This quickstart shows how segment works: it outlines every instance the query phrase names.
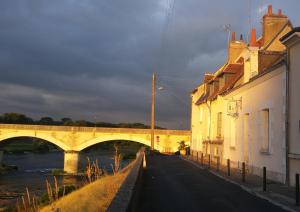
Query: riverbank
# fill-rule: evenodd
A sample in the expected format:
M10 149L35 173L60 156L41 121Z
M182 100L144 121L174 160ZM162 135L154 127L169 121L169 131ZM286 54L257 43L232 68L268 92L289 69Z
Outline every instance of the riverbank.
M18 169L17 166L13 165L0 164L0 175L3 174L13 171L16 171Z
M101 211L121 211L130 210L130 206L134 204L137 190L136 189L137 183L141 175L141 171L146 164L147 163L143 163L145 158L145 148L142 148L136 155L136 159L133 161L120 171L112 175L106 175L95 181L57 200L51 204L39 210L44 212L57 211L62 211L60 212L69 211L84 211L88 212Z
M61 212L66 211L105 211L111 202L127 175L129 171L127 168L126 170L117 174L113 175L108 175L71 193L68 195L61 198L57 201L41 209L42 212L48 212L60 210Z
M125 141L116 141L104 142L87 149L86 149L80 153L79 164L79 171L82 175L66 175L63 170L64 162L64 155L63 151L50 145L49 151L37 151L37 149L48 149L46 148L35 148L38 146L40 147L46 144L37 140L25 139L9 140L5 146L1 146L4 152L3 163L9 165L2 172L0 169L0 195L0 210L14 208L16 204L25 194L27 187L30 193L40 199L47 191L46 184L46 180L53 185L54 183L54 179L53 175L56 176L57 183L60 187L69 186L82 187L86 182L85 178L82 173L84 173L88 164L88 160L92 162L98 162L99 167L108 175L113 172L112 167L114 163L115 146L117 146L121 155L120 168L127 166L131 161L135 159L136 152L141 148L141 144ZM16 168L16 170L11 170L12 166Z
M63 152L55 151L42 154L35 153L17 154L9 154L5 155L4 160L5 164L15 164L18 166L18 170L5 172L6 173L0 175L0 211L4 209L12 209L16 206L16 202L21 200L22 196L26 195L26 188L28 188L30 194L36 196L40 200L45 193L47 193L46 180L51 184L54 185L54 179L53 174L56 175L56 179L59 187L74 185L76 188L81 187L85 184L85 176L65 175L61 174L57 175L58 170L63 170L63 159L64 157ZM87 165L87 157L92 162L97 160L100 168L104 170L107 174L112 173L112 169L111 164L114 164L112 152L100 151L95 151L97 152L82 153L81 157L80 166L82 171ZM126 166L131 160L121 162L121 167Z
M68 195L63 197L51 204L41 209L42 212L59 211L63 212L64 211L105 211L110 204L117 192L127 176L131 169L132 163L125 168L120 172L113 175L107 175L73 192Z

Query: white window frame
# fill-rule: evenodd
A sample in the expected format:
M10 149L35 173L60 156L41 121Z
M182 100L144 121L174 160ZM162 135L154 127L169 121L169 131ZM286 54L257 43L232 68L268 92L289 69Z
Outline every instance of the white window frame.
M270 147L271 141L270 137L271 133L271 124L270 109L268 108L266 108L261 111L261 147L261 148L260 152L266 154L270 154Z

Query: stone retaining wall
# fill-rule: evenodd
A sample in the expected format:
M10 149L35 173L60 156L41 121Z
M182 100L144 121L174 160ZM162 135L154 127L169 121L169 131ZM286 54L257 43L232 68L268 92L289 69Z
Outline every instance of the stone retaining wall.
M135 211L136 205L138 203L138 199L143 169L143 165L145 153L145 149L143 149L137 153L136 161L134 163L132 168L130 172L124 181L116 195L107 210L107 212L118 212Z

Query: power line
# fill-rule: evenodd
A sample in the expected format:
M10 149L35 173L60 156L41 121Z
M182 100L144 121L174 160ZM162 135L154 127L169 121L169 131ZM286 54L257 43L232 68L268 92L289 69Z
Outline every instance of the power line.
M248 19L249 23L247 24L249 24L249 28L247 32L247 41L249 44L250 40L250 34L249 34L252 28L252 0L249 0L248 2L249 12L248 10L249 15Z
M157 76L157 84L156 82L157 86L156 89L163 91L168 91L166 92L175 98L175 99L186 106L189 106L189 102L188 104L187 102L182 100L182 98L181 98L175 93L173 91L168 84L169 83L165 83L165 81L162 81L160 77L160 76L161 75Z
M170 27L171 21L174 15L175 7L175 0L168 0L167 4L167 8L165 11L165 21L162 28L160 43L158 50L159 51L157 55L158 55L157 60L157 71L161 71L161 70L163 67L163 61L165 58L165 52L167 45L166 46L167 41L167 37L168 31Z

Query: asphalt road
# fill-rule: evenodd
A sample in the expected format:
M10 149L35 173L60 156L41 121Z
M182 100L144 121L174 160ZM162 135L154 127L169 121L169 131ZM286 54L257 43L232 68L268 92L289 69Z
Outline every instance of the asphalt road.
M205 170L202 170L191 164L181 159L177 156L154 155L148 157L147 168L143 174L142 182L142 186L139 198L138 212L145 212L149 211L154 212L158 211L169 212L181 211L188 212L198 211L213 212L224 212L231 211L240 212L247 211L256 212L263 211L278 212L283 210L278 207L273 205L265 200L258 198L246 192L239 187L223 180Z

